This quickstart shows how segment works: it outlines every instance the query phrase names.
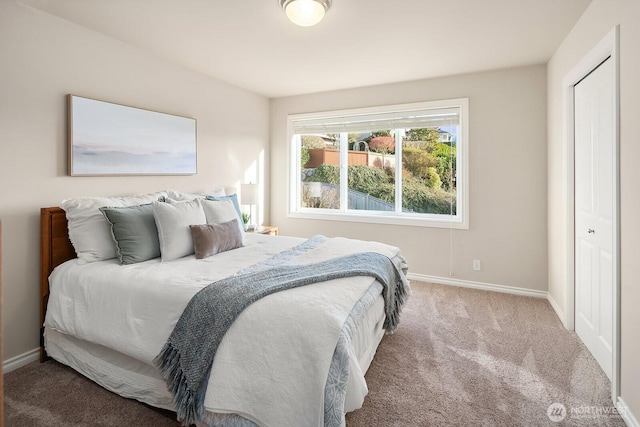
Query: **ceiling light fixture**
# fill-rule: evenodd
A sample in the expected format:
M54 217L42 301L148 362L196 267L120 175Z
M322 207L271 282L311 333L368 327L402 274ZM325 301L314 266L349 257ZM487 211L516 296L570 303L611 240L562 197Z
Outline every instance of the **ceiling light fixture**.
M322 20L326 12L331 7L332 0L280 0L280 4L290 21L297 25L306 27L315 25Z

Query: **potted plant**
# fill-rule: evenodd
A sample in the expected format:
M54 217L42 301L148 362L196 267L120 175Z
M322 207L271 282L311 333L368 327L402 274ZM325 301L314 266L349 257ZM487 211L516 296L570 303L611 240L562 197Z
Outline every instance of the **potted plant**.
M243 224L245 232L248 228L248 225L251 218L251 215L247 213L243 212L242 215Z

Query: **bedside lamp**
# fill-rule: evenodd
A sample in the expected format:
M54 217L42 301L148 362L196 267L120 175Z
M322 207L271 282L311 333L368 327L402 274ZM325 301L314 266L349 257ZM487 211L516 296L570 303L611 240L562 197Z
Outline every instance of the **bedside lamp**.
M241 184L241 204L250 206L249 217L249 221L247 225L246 224L246 229L256 229L256 222L253 221L253 205L256 205L258 202L258 184L248 183L250 184Z

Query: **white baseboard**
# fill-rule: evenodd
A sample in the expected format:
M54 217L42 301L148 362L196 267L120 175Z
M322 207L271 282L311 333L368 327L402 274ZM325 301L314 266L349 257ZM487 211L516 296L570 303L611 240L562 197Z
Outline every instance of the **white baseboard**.
M509 286L486 283L469 281L465 280L448 278L410 273L406 276L410 280L415 280L439 284L484 290L526 296L541 298L548 298L548 293L545 291L541 291Z
M618 401L616 403L616 408L628 427L640 427L640 424L637 419L630 410L621 397L618 397Z
M561 322L566 329L567 327L566 320L564 311L561 309L559 305L555 300L550 293L548 293L547 298L547 299Z
M3 361L3 374L10 372L26 365L35 361L39 360L40 354L40 349L39 347L22 354Z

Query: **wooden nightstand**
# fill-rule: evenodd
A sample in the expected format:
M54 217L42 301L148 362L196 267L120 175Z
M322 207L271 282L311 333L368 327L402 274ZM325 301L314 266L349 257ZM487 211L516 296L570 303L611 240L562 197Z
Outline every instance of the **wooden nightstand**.
M277 236L278 234L278 227L272 226L258 226L258 227L252 230L247 230L248 233L256 233L260 234Z

